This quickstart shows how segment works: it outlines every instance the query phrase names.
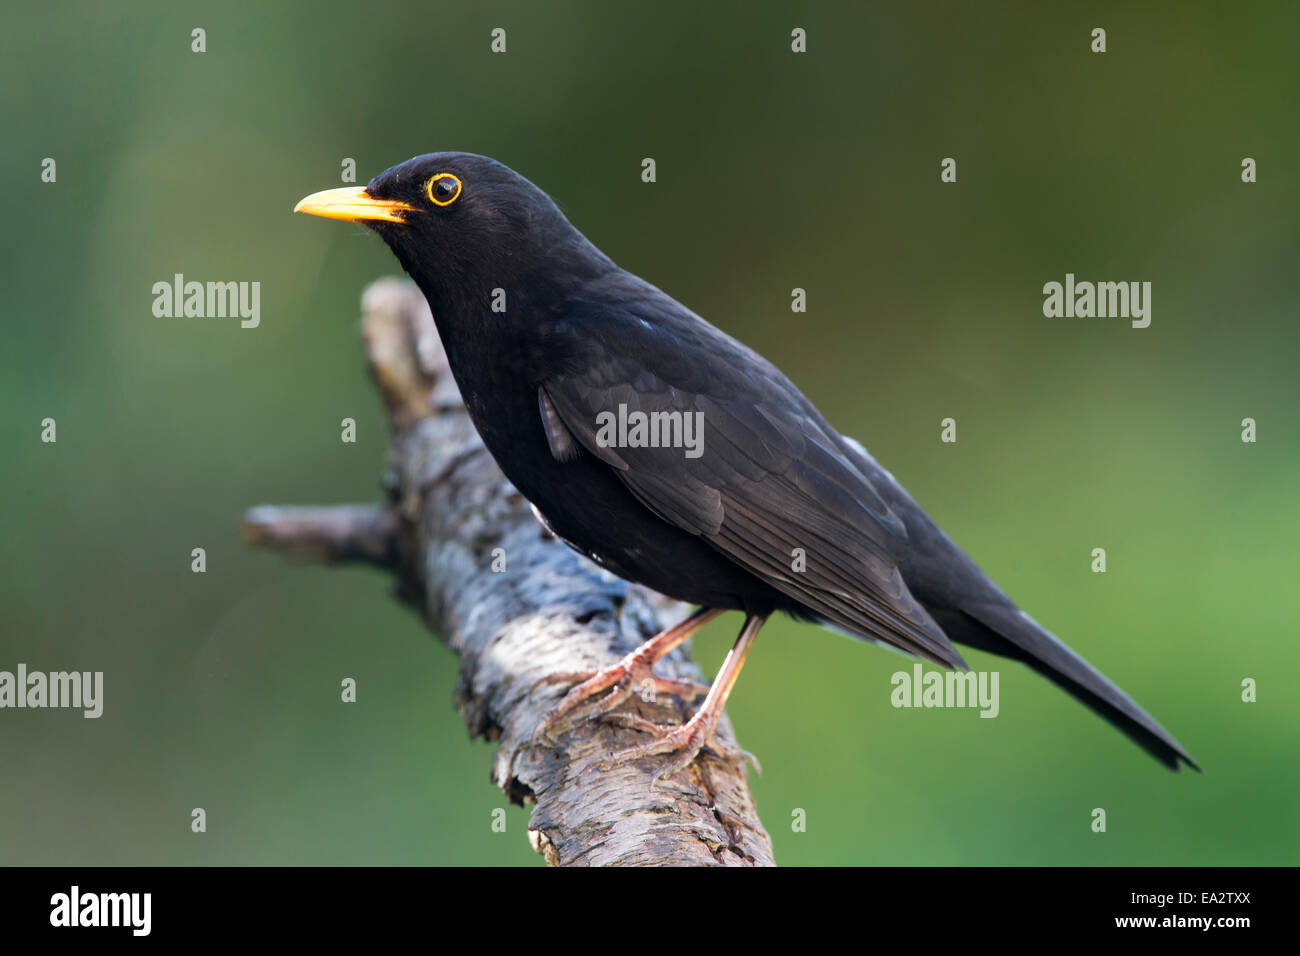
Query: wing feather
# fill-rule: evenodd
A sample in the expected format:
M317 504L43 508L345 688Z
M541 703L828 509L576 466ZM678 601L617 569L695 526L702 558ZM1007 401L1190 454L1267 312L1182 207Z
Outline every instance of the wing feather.
M667 306L652 298L621 310L594 306L568 324L575 329L600 329L567 344L571 359L565 371L542 382L542 411L549 406L578 445L613 469L639 501L663 519L698 536L816 616L868 637L949 666L966 666L948 639L904 583L899 567L908 547L906 528L864 474L838 450L832 429L790 382L753 352L692 316L653 314L654 322L640 321L648 308L685 310L666 296ZM626 413L694 415L703 423L701 455L691 458L682 447L602 447L597 417L603 413L618 413L621 405ZM667 340L676 324L709 341L708 368L691 367L679 345ZM728 356L744 352L751 375L743 380L729 374ZM795 549L803 549L806 566L795 570Z

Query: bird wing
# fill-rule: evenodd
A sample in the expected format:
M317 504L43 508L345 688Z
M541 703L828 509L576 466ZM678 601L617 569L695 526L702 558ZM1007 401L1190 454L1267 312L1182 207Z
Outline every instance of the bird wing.
M905 584L899 566L908 546L906 527L864 476L838 448L834 432L795 387L762 357L704 322L655 289L645 295L611 305L608 299L580 303L555 327L566 357L561 370L542 381L539 405L552 449L568 447L555 429L562 426L582 448L614 470L639 501L662 519L705 539L709 544L822 619L856 633L948 666L965 666L958 652ZM610 432L610 422L635 422L639 413L646 422L673 425L691 423L701 440L699 448L634 446Z

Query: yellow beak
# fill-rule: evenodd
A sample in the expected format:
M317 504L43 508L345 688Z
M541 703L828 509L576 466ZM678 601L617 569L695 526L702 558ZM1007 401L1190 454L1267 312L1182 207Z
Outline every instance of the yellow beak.
M351 221L376 220L400 223L405 221L403 213L414 211L414 207L402 202L377 199L370 196L363 187L344 187L317 192L300 200L294 208L294 212L302 212L321 217Z

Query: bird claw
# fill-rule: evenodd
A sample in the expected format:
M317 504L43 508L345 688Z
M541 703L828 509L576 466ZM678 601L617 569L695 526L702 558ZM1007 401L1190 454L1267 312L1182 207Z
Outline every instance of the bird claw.
M717 719L711 719L701 711L683 725L660 725L635 715L623 713L608 715L604 720L649 734L654 738L650 741L584 761L577 769L579 774L593 768L609 770L621 764L651 756L670 755L657 771L652 781L652 787L690 765L703 749L707 749L726 762L738 765L748 762L761 774L761 766L754 755L721 739L714 734Z
M565 716L608 688L614 688L596 704L588 716L590 720L600 719L637 692L647 703L656 700L659 693L689 701L708 693L709 687L695 682L661 677L653 673L652 664L638 650L627 655L619 663L601 670L547 675L539 683L577 683L542 717L531 738L534 747L544 739L552 739L551 733Z

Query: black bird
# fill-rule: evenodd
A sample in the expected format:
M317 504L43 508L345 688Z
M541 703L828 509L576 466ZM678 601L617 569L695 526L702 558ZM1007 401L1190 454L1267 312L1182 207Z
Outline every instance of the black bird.
M305 197L294 211L365 223L383 238L427 298L470 417L497 463L555 535L615 574L701 608L618 663L580 682L550 711L539 735L583 702L609 690L595 711L604 714L648 679L664 692L690 697L697 688L653 676L651 665L726 608L744 611L746 622L699 710L685 725L666 727L623 718L651 735L649 742L608 757L609 761L670 754L659 777L687 765L708 741L755 636L767 617L778 610L950 667L967 668L953 641L1024 662L1094 709L1168 767L1197 766L1173 737L1111 682L1018 608L929 518L906 491L859 443L838 433L786 377L764 358L702 319L658 288L619 267L574 228L546 193L508 167L479 155L449 152L421 155L381 173L364 188L331 189Z

